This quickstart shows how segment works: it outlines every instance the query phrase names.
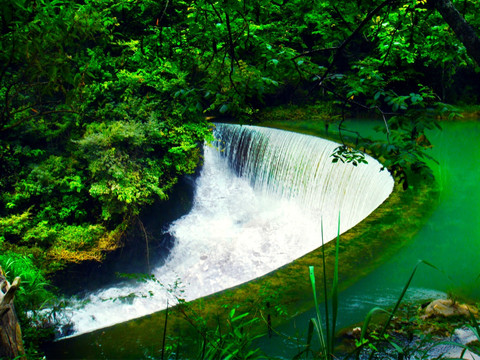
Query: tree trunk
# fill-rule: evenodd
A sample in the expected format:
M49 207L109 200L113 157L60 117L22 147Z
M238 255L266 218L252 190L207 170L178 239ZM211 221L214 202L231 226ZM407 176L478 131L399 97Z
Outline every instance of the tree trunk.
M445 21L452 29L460 41L465 45L468 55L474 59L480 67L480 40L473 27L469 24L466 21L454 6L450 0L433 0L433 3L436 9L441 15Z
M13 300L15 293L18 289L20 284L20 278L17 277L12 284L7 281L4 272L0 266L0 359L6 358L7 359L20 358L24 359L24 350L21 331L15 311Z

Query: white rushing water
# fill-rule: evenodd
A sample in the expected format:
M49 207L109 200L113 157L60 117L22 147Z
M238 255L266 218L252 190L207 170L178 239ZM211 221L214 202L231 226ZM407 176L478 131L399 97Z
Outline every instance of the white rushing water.
M320 220L324 221L324 242L336 238L338 214L341 213L341 233L361 221L388 197L393 187L393 180L387 171L380 171L382 165L368 156L368 165L333 164L331 156L337 144L314 137L265 128L218 124L216 131L218 142L205 146L203 168L197 180L193 207L190 213L172 223L168 231L175 237L175 243L165 263L151 271L156 279L143 282L121 284L89 294L83 301L73 301L63 314L73 323L75 335L111 325L164 309L168 299L170 306L179 298L189 301L248 281L265 274L321 246Z

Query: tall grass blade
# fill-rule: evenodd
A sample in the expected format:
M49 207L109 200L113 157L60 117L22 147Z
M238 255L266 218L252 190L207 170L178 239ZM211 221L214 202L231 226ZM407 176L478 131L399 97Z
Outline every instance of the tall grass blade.
M325 249L324 245L323 224L323 217L321 220L321 228L322 250L322 256L323 274L324 296L325 301L324 302L326 318L325 320L326 326L326 340L327 344L330 344L330 332L329 327L330 329L329 320L329 314L328 293L327 281L326 270L326 264Z
M477 320L476 319L474 314L470 311L469 312L470 317L472 325L474 326L468 325L466 326L473 332L479 342L480 340L480 328Z
M312 285L312 290L314 298L314 301L316 313L316 319L312 318L313 323L319 339L322 350L325 351L326 347L324 334L323 334L321 318L318 302L316 291L315 281L314 266L309 266L309 270L310 278Z
M309 322L307 337L307 353L309 348L310 348L313 335L314 325L313 320L312 318Z
M303 354L305 354L305 358L308 359L308 354L310 350L314 329L314 320L315 319L311 318L308 324L308 329L306 347L301 351L295 355L293 356L292 360L296 360L301 358Z
M463 359L463 357L467 351L474 353L477 353L467 345L466 345L452 341L449 341L445 340L447 341L443 341L436 343L433 347L432 345L432 349L436 347L445 345L455 347L461 348L463 350L462 351L459 358L462 359ZM469 359L473 357L469 357L465 359ZM443 358L441 359L447 359L445 358L441 357Z
M387 321L384 326L380 335L382 338L385 333L394 315L398 309L402 300L403 300L404 296L407 291L419 265L423 263L437 270L439 270L438 268L427 261L423 260L420 260L415 266L406 284L403 289L401 294L396 303Z
M365 340L367 330L370 323L371 319L374 313L381 312L389 313L388 311L382 308L378 307L374 307L368 312L366 316L363 324L360 338L360 342L363 343L364 338Z
M404 357L404 349L402 348L397 344L390 339L387 339L387 342L394 348L398 355L397 355L399 360L400 359Z
M333 354L336 325L338 309L338 278L339 256L340 230L340 214L339 212L338 222L338 226L336 243L335 254L335 260L334 275L332 289L332 332L330 337L331 341L329 344L330 348L330 354Z
M168 301L167 299L167 304L165 312L164 330L163 333L162 344L161 359L164 360L165 349L166 337L167 330L168 316L169 306Z

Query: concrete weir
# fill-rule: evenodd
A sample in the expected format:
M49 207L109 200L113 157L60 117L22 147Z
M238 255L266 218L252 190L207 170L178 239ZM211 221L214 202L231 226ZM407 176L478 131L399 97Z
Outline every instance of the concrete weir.
M340 273L341 287L345 287L364 273L369 271L383 254L412 234L396 237L392 228L403 225L399 213L408 211L404 204L413 201L420 204L429 198L419 192L415 195L393 192L394 180L378 161L367 156L368 164L332 163L331 155L338 144L315 137L273 129L248 126L217 124L214 133L216 141L205 146L204 166L197 182L193 209L190 213L171 224L169 230L176 242L166 263L153 271L155 279L147 282L124 284L90 294L86 304L78 304L67 309L74 324L76 333L73 337L61 339L47 348L48 358L97 358L102 355L107 358L136 358L147 351L154 356L160 353L166 304L175 305L180 298L180 304L168 311L167 335L195 334L191 322L200 315L213 326L227 317L232 306L236 304L244 311L269 311L264 298L280 303L293 315L311 306L311 291L307 266L314 265L321 276L322 222L324 244L337 237L339 213L341 238ZM326 246L328 278L333 260L333 243ZM282 319L272 317L273 326ZM265 325L259 325L259 331L265 330ZM417 230L410 224L411 232Z

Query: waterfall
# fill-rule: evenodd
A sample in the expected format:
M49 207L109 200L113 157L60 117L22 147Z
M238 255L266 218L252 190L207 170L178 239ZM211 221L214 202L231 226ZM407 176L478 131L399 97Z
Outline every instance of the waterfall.
M382 171L382 164L366 154L368 165L362 163L355 167L351 164L333 163L331 155L339 144L316 137L267 128L248 126L217 124L215 133L216 145L238 176L248 179L253 188L260 193L267 194L283 199L293 199L303 208L316 218L322 218L326 229L324 233L329 240L337 235L338 214L341 213L341 233L351 228L367 216L387 198L392 191L394 182L388 171Z
M341 233L353 227L383 202L393 190L393 179L387 171L380 171L382 167L375 159L367 156L368 164L353 165L333 162L331 155L338 144L315 137L261 127L217 124L214 131L215 142L204 146L204 164L196 183L194 205L190 213L172 223L167 231L175 238L175 243L165 263L151 271L154 278L141 282L125 282L91 293L83 299L74 301L64 310L64 316L73 323L75 335L118 323L163 309L168 301L171 306L179 298L189 301L243 283L272 271L321 246L320 222L323 221L325 242L336 237L338 217L341 213Z

